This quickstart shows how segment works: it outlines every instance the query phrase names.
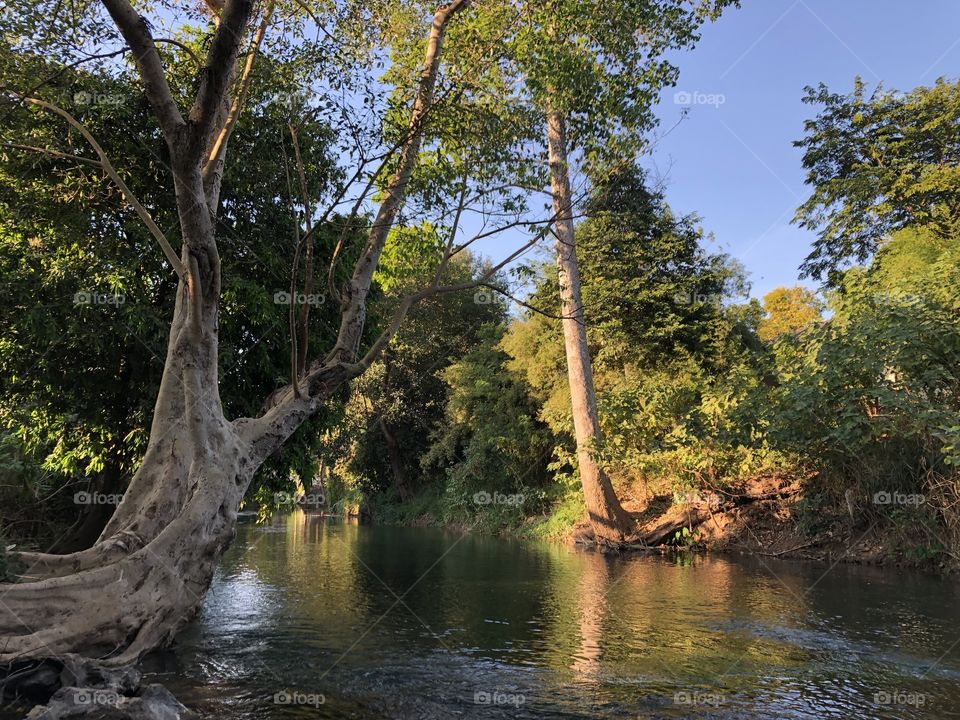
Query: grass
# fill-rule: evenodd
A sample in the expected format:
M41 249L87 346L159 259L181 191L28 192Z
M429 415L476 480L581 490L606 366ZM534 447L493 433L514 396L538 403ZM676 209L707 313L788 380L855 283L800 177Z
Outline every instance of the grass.
M552 509L550 513L541 519L523 526L516 532L516 536L534 539L556 539L566 536L574 526L586 516L586 510L582 496L579 491L569 491L565 496L559 499Z

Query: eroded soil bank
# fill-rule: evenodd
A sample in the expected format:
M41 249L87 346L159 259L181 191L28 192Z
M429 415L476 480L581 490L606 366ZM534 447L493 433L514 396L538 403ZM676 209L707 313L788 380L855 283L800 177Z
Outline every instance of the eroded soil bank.
M805 495L799 480L772 476L762 476L742 481L727 490L683 495L652 494L644 501L628 501L623 504L637 521L638 532L625 549L630 551L651 552L699 551L744 553L760 556L915 568L932 572L949 573L960 569L957 556L950 552L945 530L908 504L901 512L891 512L881 502L886 499L896 502L896 497L876 499L848 493L845 507L839 508L814 496ZM564 541L589 546L595 545L590 525L585 521L576 524Z

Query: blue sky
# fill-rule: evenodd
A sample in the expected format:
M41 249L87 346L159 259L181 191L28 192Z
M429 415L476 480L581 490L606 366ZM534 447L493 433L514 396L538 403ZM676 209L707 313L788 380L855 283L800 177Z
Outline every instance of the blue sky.
M808 252L813 235L789 224L796 208L807 196L800 151L791 144L803 134L803 123L816 109L801 103L804 86L825 82L835 91L849 91L857 73L872 84L882 80L886 87L902 90L932 83L938 76L955 77L960 73L960 1L950 0L743 0L743 8L730 10L716 23L704 28L699 46L674 58L681 72L677 88L664 93L658 111L663 132L676 124L683 108L674 101L675 92L700 93L700 103L722 94L722 104L691 104L687 118L661 140L646 163L667 179L667 198L677 212L698 212L705 230L714 232L719 248L741 261L749 272L757 298L776 286L798 283L798 266Z

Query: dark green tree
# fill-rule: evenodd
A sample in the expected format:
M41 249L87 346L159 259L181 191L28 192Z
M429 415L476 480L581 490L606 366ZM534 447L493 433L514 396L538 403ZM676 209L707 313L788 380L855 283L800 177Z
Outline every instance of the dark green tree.
M850 94L833 93L824 85L808 89L804 102L821 107L818 115L805 123L806 137L794 143L804 150L803 162L813 195L798 209L795 220L801 227L817 231L818 237L802 268L807 275L838 285L841 279L840 271L851 263L863 263L897 231L906 228L925 228L941 237L956 237L960 212L960 82L938 81L931 87L919 87L907 93L895 93L879 86L870 93L858 77Z

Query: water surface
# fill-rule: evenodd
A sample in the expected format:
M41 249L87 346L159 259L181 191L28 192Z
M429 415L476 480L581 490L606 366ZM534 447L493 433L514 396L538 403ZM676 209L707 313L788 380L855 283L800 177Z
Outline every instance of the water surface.
M610 557L549 544L528 544L429 529L369 527L338 523L299 512L265 526L242 522L235 543L223 561L197 620L180 636L176 649L152 660L153 680L165 683L183 702L212 717L228 720L302 718L960 718L960 608L956 582L894 570L717 556L676 558L634 556Z

